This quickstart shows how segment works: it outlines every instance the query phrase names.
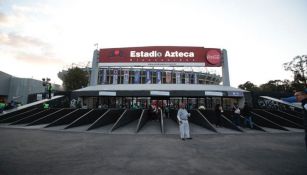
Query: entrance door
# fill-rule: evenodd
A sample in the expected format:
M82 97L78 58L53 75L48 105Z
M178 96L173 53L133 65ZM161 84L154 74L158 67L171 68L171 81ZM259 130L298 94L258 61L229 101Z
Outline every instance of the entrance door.
M212 104L213 110L217 104L223 105L222 104L222 98L220 97L212 97Z
M150 100L150 104L154 103L158 105L161 109L164 109L165 107L169 107L169 99L170 101L169 97L151 97Z
M165 116L165 112L167 108L167 112L168 111L170 103L170 98L168 97L160 97L160 96L158 97L154 96L156 97L151 97L150 101L150 105L154 104L155 105L161 109L163 114L163 116L167 117L169 116Z

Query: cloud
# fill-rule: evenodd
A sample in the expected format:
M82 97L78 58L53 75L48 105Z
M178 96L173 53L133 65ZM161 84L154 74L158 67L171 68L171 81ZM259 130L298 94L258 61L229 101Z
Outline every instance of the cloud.
M15 59L19 61L25 62L29 64L33 64L45 66L56 65L62 65L65 63L60 59L56 58L50 55L37 54L29 53L21 51L22 52L17 52L15 56Z
M25 23L26 20L27 22L27 18L24 14L20 13L15 13L11 15L8 15L4 13L0 12L0 27L12 29L16 29L16 27L18 27L20 25Z
M6 16L3 12L0 12L0 21L5 20ZM1 1L0 3L1 5Z
M0 26L2 26L3 25L4 26L7 22L8 24L8 19L6 15L4 13L0 12ZM0 3L1 5L1 0Z
M15 34L12 33L8 34L4 33L0 33L0 43L3 45L11 46L16 47L34 47L32 46L39 47L49 47L51 46L47 43L39 39L27 36L22 36Z
M33 18L39 18L43 16L52 14L54 10L50 6L43 4L35 3L35 4L27 6L15 5L17 4L10 5L8 9L3 12L0 12L0 27L3 27L8 28L12 30L19 29L15 27L18 27L23 26L29 24L29 22L33 21ZM5 3L5 0L0 0L0 5Z
M0 42L3 47L4 45L3 49L0 49L0 52L8 52L13 53L15 59L22 62L29 64L42 65L60 65L64 64L63 60L60 59L56 57L53 51L53 47L48 43L41 40L40 39L28 36L23 36L13 33L8 34L4 33L0 33Z

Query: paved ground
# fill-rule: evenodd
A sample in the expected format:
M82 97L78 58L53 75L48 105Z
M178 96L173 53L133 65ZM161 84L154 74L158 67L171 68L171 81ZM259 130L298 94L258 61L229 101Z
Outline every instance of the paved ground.
M178 135L172 134L160 135L162 134L110 134L83 132L76 132L11 128L0 128L0 175L7 175L47 174L65 175L84 174L89 175L94 174L115 175L138 174L143 175L156 174L160 175L169 174L183 175L192 174L198 175L203 174L219 174L226 175L230 174L247 175L261 175L265 174L282 175L307 175L307 154L303 140L303 133L265 133L227 134L203 134L193 135L193 140L183 141L178 139Z

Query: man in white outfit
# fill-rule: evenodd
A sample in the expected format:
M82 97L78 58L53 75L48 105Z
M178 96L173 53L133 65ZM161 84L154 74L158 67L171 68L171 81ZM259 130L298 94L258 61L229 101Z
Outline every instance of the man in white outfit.
M190 132L189 128L188 117L190 117L190 112L189 114L185 108L185 104L183 103L180 104L180 109L179 109L177 114L177 118L179 122L180 136L182 140L189 139L193 139L190 136Z

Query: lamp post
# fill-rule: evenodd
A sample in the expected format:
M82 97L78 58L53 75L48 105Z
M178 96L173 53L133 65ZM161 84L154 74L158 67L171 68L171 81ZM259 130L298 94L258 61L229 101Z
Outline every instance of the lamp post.
M47 87L45 88L46 92L46 95L48 92L48 98L51 99L51 82L50 84L51 79L49 78L42 78L43 84L43 86Z

